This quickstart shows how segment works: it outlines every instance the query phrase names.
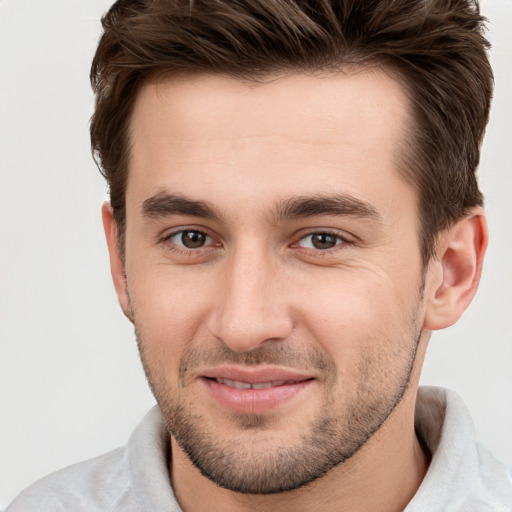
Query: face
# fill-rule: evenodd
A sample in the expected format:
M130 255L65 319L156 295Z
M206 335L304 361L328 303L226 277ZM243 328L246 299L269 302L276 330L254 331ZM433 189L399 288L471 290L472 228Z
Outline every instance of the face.
M400 401L408 384L422 330L424 313L422 294L424 280L418 237L418 201L414 190L400 178L396 165L400 136L409 123L406 98L399 85L382 71L374 70L320 77L304 75L278 77L263 84L247 84L220 76L184 78L144 86L138 97L131 122L132 149L127 189L126 286L119 287L120 301L135 324L142 360L150 383L173 439L203 474L222 487L244 493L272 493L296 488L316 479L348 459L373 438Z

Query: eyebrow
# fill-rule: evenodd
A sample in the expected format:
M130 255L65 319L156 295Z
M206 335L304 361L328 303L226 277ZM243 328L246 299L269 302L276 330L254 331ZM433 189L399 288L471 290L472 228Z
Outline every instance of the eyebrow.
M378 221L382 220L381 216L374 206L367 202L347 194L335 194L331 195L300 196L288 199L281 202L272 214L272 218L277 222L289 219L299 219L322 215L345 216L351 216L361 218L366 218Z
M344 216L350 216L381 221L382 217L371 204L348 194L334 194L330 195L301 196L289 198L282 201L271 211L270 217L275 224L287 220L299 219L323 215ZM160 192L142 202L142 215L148 218L155 219L175 215L193 216L223 222L223 216L211 205L207 202L190 199L184 196L165 192Z
M142 202L142 212L143 216L153 219L161 218L173 215L182 215L200 217L218 221L222 221L222 216L210 205L206 202L202 201L192 200L180 195L165 193L167 192L160 192Z

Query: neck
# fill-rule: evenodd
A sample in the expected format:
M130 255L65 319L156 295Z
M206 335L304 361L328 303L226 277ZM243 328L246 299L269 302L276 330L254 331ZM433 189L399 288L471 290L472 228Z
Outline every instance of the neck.
M365 512L378 510L382 512L397 512L403 510L417 491L428 468L429 458L423 451L415 433L414 424L414 407L416 396L416 388L411 386L396 409L381 428L358 453L311 484L297 490L279 494L265 495L244 495L218 487L200 473L172 439L171 479L174 491L183 511L208 510L212 512L280 511L309 512L317 511L320 503L324 512L336 511Z

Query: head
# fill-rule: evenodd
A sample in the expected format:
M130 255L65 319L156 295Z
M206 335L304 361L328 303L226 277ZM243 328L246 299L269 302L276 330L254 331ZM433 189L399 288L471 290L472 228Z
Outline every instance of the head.
M125 198L130 152L129 122L138 92L145 83L167 77L186 75L219 74L256 82L283 72L334 72L357 66L382 66L400 82L409 98L412 120L403 136L400 171L404 179L416 189L420 199L420 237L423 261L427 263L434 253L436 235L483 201L476 177L480 146L488 119L492 89L492 72L486 53L488 44L483 35L483 21L475 0L403 0L389 2L346 0L320 2L268 1L240 2L194 2L190 0L126 1L117 1L102 20L104 31L91 68L91 80L97 99L91 126L92 149L110 190L110 196L120 239L120 251L124 253Z
M244 493L274 493L304 486L358 455L372 442L402 445L404 424L413 429L414 397L429 331L453 323L467 306L476 288L486 238L475 175L480 143L488 115L491 81L479 13L473 3L459 1L335 2L117 2L103 20L105 29L93 65L92 75L98 101L91 128L94 150L110 186L111 204L103 209L115 285L124 312L135 325L144 367L173 439L176 454L185 453L201 473L220 486Z

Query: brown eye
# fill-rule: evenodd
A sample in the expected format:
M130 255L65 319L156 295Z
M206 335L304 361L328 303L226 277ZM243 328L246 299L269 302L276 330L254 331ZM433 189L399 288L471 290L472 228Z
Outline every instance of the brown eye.
M195 231L184 231L181 236L181 240L184 246L188 248L196 248L201 247L205 244L206 238L205 234Z
M337 243L337 237L329 234L323 233L319 233L321 234L316 234L312 235L312 239L311 240L314 247L318 249L328 249L334 247Z
M211 242L211 237L200 231L194 230L183 230L172 235L169 239L171 242L179 246L189 249L197 249L202 247Z
M341 237L334 234L321 232L310 234L304 237L300 241L300 246L306 248L310 249L325 250L333 248L338 245L342 244L344 241Z

